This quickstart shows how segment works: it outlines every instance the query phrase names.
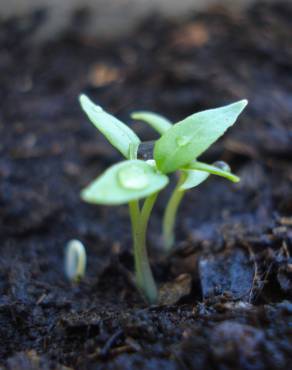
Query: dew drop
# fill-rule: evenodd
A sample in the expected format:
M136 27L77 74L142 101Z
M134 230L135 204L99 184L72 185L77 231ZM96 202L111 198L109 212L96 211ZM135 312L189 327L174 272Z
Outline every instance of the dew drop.
M126 168L122 169L118 172L118 179L120 183L121 186L127 189L138 190L143 189L148 186L149 182L148 178L143 169L142 169L134 164Z
M231 172L231 168L230 167L226 162L222 161L216 161L213 165L218 168L222 170L227 172Z
M176 142L179 147L182 147L188 144L191 140L191 138L187 136L181 136L176 138Z

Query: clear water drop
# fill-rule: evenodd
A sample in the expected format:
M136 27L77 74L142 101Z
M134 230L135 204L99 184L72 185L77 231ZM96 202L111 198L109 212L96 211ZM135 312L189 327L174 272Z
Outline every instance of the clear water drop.
M231 168L230 167L226 162L222 161L216 161L213 165L218 168L226 172L231 172Z
M176 138L176 142L179 147L182 147L188 144L191 140L191 138L187 136L181 136Z
M133 165L126 167L128 168L121 169L118 173L118 179L120 183L121 186L127 189L138 190L146 188L148 186L149 182L148 178L143 169L134 164Z

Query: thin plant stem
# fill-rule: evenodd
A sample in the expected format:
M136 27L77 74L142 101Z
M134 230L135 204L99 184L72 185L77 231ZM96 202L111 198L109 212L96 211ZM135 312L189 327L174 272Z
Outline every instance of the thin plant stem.
M178 208L185 193L185 191L180 189L181 184L185 181L185 175L182 171L180 174L179 180L170 198L165 211L163 218L163 226L162 224L163 232L162 230L163 236L163 243L165 252L169 252L173 246L175 241L175 222L177 215Z
M140 212L139 201L133 201L129 203L129 208L132 227L133 244L135 267L136 283L139 289L148 302L152 304L157 303L158 293L157 288L154 280L149 261L146 245L146 234L149 218L153 207L157 197L157 193L147 197Z

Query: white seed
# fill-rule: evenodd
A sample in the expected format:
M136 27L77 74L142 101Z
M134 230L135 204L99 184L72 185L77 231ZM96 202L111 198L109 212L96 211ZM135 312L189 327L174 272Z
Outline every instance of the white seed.
M78 240L72 239L74 240L69 241L66 247L65 252L65 272L68 279L72 281L76 282L80 280L84 277L86 269L86 262L87 258L86 255L86 251L84 245Z

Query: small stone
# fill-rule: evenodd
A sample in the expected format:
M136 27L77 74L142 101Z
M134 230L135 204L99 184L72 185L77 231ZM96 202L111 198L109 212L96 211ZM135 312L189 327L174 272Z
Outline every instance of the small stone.
M199 273L201 284L203 298L209 298L226 293L230 295L232 299L240 299L248 302L253 285L254 273L255 275L254 267L246 253L240 249L236 249L230 252L224 252L213 255L202 257L199 262Z
M181 298L190 294L191 290L191 285L192 279L190 274L181 274L174 280L170 282L165 283L160 289L159 292L159 304L166 305L171 305L177 303Z

